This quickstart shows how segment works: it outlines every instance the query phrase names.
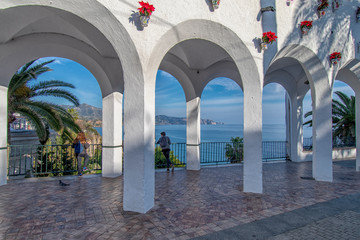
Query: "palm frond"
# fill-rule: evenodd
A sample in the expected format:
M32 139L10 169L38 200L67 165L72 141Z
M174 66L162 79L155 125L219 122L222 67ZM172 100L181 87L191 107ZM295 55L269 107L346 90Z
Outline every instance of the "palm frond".
M45 136L46 134L46 129L44 124L41 118L35 112L28 108L18 108L17 112L23 116L27 118L30 123L35 129L36 132L39 138L41 138Z
M57 112L52 109L47 103L38 101L26 101L26 106L31 109L43 118L44 118L51 128L56 131L60 131L63 127L63 125L61 119L57 113Z
M69 92L65 90L59 89L45 89L47 90L42 90L32 93L31 97L46 96L56 97L59 98L63 98L74 104L76 106L78 106L80 104L78 99L76 96Z
M53 80L49 81L42 81L33 86L32 86L29 88L33 91L36 91L51 88L60 87L64 87L73 88L74 90L75 86L73 84L64 82L59 80Z

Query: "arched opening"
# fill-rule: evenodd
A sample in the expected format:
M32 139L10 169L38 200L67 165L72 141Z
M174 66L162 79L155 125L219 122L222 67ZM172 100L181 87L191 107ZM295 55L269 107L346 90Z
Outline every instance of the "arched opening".
M261 88L260 79L257 67L253 57L247 47L237 35L226 27L216 22L205 20L190 20L181 23L164 34L152 52L148 67L151 71L149 77L154 78L159 67L175 76L179 81L183 87L185 93L187 104L187 169L196 170L200 170L200 99L201 93L208 82L217 77L227 77L233 80L244 88L244 112L250 112L244 116L244 191L262 193L261 154L257 149L261 149L261 123L257 121L261 116L261 109L256 107L261 97ZM212 32L207 30L212 28ZM223 39L228 39L228 41L223 41Z
M94 173L101 170L101 153L102 99L100 87L94 76L83 66L69 59L51 57L38 59L26 69L22 66L25 72L33 72L34 75L21 85L19 78L14 77L9 86L9 98L8 106L10 119L9 156L9 165L8 176L56 176L80 174L77 161L76 150L70 148L79 131L85 132L86 141L89 145L87 151L89 160L80 161L87 173ZM39 133L41 125L48 126L49 132L47 136ZM44 72L38 67L43 63L47 63L43 66L49 70ZM80 105L76 106L69 99L76 99ZM59 113L63 111L69 113L71 118ZM16 75L23 76L18 70ZM42 121L40 125L36 124L38 120ZM26 95L18 93L30 92ZM61 129L54 129L59 125ZM29 69L40 69L38 71Z
M288 152L287 147L289 144L287 141L289 140L288 131L290 123L288 116L288 120L286 114L289 114L290 110L286 111L286 107L290 108L290 106L285 102L288 101L286 90L278 83L270 83L265 86L263 90L262 109L263 113L262 118L262 126L263 131L262 132L263 148L262 152L263 156L263 161L270 161L283 160L288 159Z
M107 38L108 34L107 30L101 31L93 24L87 21L88 17L82 13L74 13L72 8L67 12L65 3L64 9L44 6L16 6L1 10L0 19L4 22L9 22L8 26L2 30L0 50L1 54L0 62L2 67L0 84L1 88L1 102L7 104L7 90L9 82L13 74L21 65L34 59L51 56L66 58L77 62L90 71L96 79L101 89L101 94L97 94L102 98L104 110L111 113L104 116L102 132L103 136L102 171L103 176L119 176L122 172L122 129L121 125L122 107L122 98L124 90L124 67L121 63L113 44ZM1 146L6 146L6 118L0 118L1 136L5 136L0 141ZM122 39L128 47L123 51L124 55L130 51L129 59L134 58L136 51L132 51L131 42L126 36ZM112 24L114 28L119 28L119 34L124 32L119 25L110 14L104 14ZM0 184L6 184L6 167L2 168ZM99 11L108 11L102 6L96 3L91 6ZM1 150L2 159L6 160L5 152ZM112 113L120 115L114 117ZM2 115L7 116L6 112Z
M205 87L201 96L201 102L200 106L201 110L201 161L200 159L201 164L218 164L241 163L243 160L243 136L243 122L244 117L243 114L243 93L241 87L234 81L228 78L217 78L210 81Z
M177 167L183 167L186 162L186 103L184 91L175 77L165 71L159 70L156 78L155 97L155 136L157 141L161 136L160 132L165 132L170 139L171 143L170 148L170 161ZM155 150L155 168L166 168L166 158L161 152L161 146L157 143Z
M346 82L335 80L333 85L332 102L332 112L333 134L333 159L343 159L356 158L356 155L354 149L356 149L356 105L355 92Z

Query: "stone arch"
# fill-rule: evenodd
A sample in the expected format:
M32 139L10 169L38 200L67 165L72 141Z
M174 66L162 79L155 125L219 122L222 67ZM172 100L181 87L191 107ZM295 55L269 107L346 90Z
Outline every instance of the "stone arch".
M316 180L325 181L332 181L333 177L332 172L332 132L331 109L331 88L328 75L321 61L313 51L305 46L297 45L288 45L278 52L272 61L269 70L279 61L284 58L289 58L296 61L304 72L302 76L298 76L298 80L307 80L310 84L313 107L313 113L312 117L313 125L313 176ZM274 68L270 71L278 70L286 67L285 61Z
M156 72L167 53L175 46L189 40L203 40L216 45L226 53L234 64L239 75L239 79L234 79L239 84L242 88L244 93L244 126L244 156L245 160L244 175L244 191L262 193L262 173L261 148L262 135L261 130L261 81L258 67L253 57L244 42L230 29L219 23L208 20L197 20L187 20L173 27L162 36L152 51L147 67L149 75L148 79L155 79ZM193 116L193 119L199 119L198 108L200 102L199 97L207 82L216 77L215 73L209 73L203 76L201 86L196 86L196 81L191 82L196 92L195 98L190 100L193 102L188 106L188 116ZM195 137L191 145L196 147L199 143L199 137ZM193 164L192 170L199 170L200 164ZM191 132L200 132L198 127L193 127ZM192 153L198 157L198 149ZM197 71L192 69L195 75ZM185 92L189 91L185 88Z
M155 69L158 69L161 62L169 50L179 43L192 39L202 39L214 43L227 52L234 62L240 73L243 86L253 86L260 87L260 82L259 71L253 57L241 39L230 29L216 22L205 20L188 20L175 26L165 33L160 39L152 52L148 66L148 69L152 71L152 75L154 76ZM227 42L223 40L227 38ZM242 60L246 58L246 62Z
M34 59L45 57L61 57L73 60L79 63L88 69L94 76L97 80L101 89L103 97L115 91L119 92L123 92L123 86L113 86L112 81L113 69L109 69L104 58L95 50L82 42L68 36L56 34L47 34L46 36L28 35L15 40L9 44L1 45L0 48L2 55L0 62L3 68L7 70L0 73L1 79L6 80L5 85L7 85L10 80L13 73L22 65Z
M5 3L1 3L0 18L3 22L12 23L3 30L0 36L1 42L7 44L11 44L18 39L16 38L32 35L33 40L37 35L40 39L46 33L58 34L65 35L78 41L83 42L84 48L86 44L91 51L96 51L102 57L108 68L116 69L121 71L120 78L118 73L111 76L111 84L115 91L123 92L126 79L143 81L140 61L136 49L132 40L124 27L109 10L97 1L93 0L75 3L69 0L58 2L43 3L43 1L33 0L21 5L13 2ZM61 28L49 27L42 23L45 19L49 24L61 20L65 27ZM101 21L92 15L88 14L89 10L85 12L81 9L90 9L94 10L90 12L98 12L101 17ZM36 27L40 27L42 32L37 32ZM106 27L109 25L113 26L110 28ZM135 69L135 73L131 73Z
M358 106L360 106L360 60L358 59L353 59L349 61L337 72L335 79L342 81L349 85L353 90L355 94L356 114L356 167L356 171L360 171L360 126L360 111Z
M2 67L0 85L0 97L6 102L6 97L8 82L14 72L27 61L32 59L51 55L68 58L77 61L93 73L100 85L103 97L103 112L107 112L103 117L103 146L108 147L103 149L103 176L119 176L122 172L122 98L124 91L130 93L125 95L125 120L125 125L138 131L129 132L126 137L133 138L144 132L144 128L133 128L131 119L138 117L131 113L134 108L140 110L134 114L144 115L144 107L141 101L133 101L135 92L144 94L144 81L142 67L135 45L127 31L113 14L104 6L95 0L74 2L70 0L47 2L36 0L31 0L22 5L12 1L0 2L0 21L7 25L0 25L1 32L0 37L0 62ZM1 136L5 136L5 138L0 139L0 146L6 146L6 129L4 125L7 121L3 116L0 120ZM6 184L6 163L1 162L0 184ZM131 146L130 141L125 153L139 151ZM6 116L6 108L0 107L1 115ZM0 151L1 159L6 159L4 151Z
M359 93L360 95L360 60L356 59L354 59L349 61L338 71L336 76L335 79L338 80L342 81L346 83L353 89L355 93Z

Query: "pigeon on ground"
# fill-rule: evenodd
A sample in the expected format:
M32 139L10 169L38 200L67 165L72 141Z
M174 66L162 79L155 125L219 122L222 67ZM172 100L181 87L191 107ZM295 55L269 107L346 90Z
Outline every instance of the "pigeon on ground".
M62 186L70 186L70 184L65 183L60 180L59 181L59 185Z

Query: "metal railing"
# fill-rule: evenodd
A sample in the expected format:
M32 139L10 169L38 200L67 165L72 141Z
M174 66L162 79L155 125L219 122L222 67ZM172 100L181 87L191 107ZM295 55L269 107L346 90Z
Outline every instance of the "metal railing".
M243 153L243 143L221 142L204 142L200 144L200 165L210 165L225 164L240 163L244 160ZM264 162L282 160L288 159L288 156L286 148L287 142L285 141L264 141L262 144L262 158ZM170 159L176 167L185 166L186 164L186 143L171 143ZM155 155L155 168L166 168L166 162L165 158L162 153L160 147L156 144Z
M74 151L71 145L11 145L9 148L9 159L8 174L9 176L24 175L44 175L46 176L51 175L55 176L60 175L67 175L72 174L77 171L77 162ZM101 170L102 149L100 144L90 144L87 154L89 155L89 160L87 166L88 170Z
M263 161L267 162L268 161L285 160L289 158L288 154L287 153L287 141L263 141L262 144L262 157Z
M351 143L343 143L343 142L339 140L337 141L333 141L332 146L333 149L344 148L351 148L356 147L356 143L355 142ZM308 138L303 138L303 150L306 151L312 151L313 145L313 141L312 137Z
M11 145L9 148L9 161L8 176L24 175L47 176L53 176L75 174L77 171L77 162L73 148L69 145ZM203 142L200 146L200 164L203 165L240 163L244 160L243 153L243 143L221 142ZM286 141L267 141L262 144L263 156L263 161L270 161L287 159L286 148ZM176 167L185 167L187 162L187 147L186 143L171 143L170 159ZM91 144L88 150L89 160L87 167L90 170L101 170L102 158L102 148L101 144ZM162 152L160 147L156 144L155 153L155 168L166 168L166 160Z
M184 167L186 164L186 143L172 143L170 146L170 161L177 167ZM165 157L162 152L160 147L159 144L155 144L155 167L158 168L166 168L166 166L167 166Z

